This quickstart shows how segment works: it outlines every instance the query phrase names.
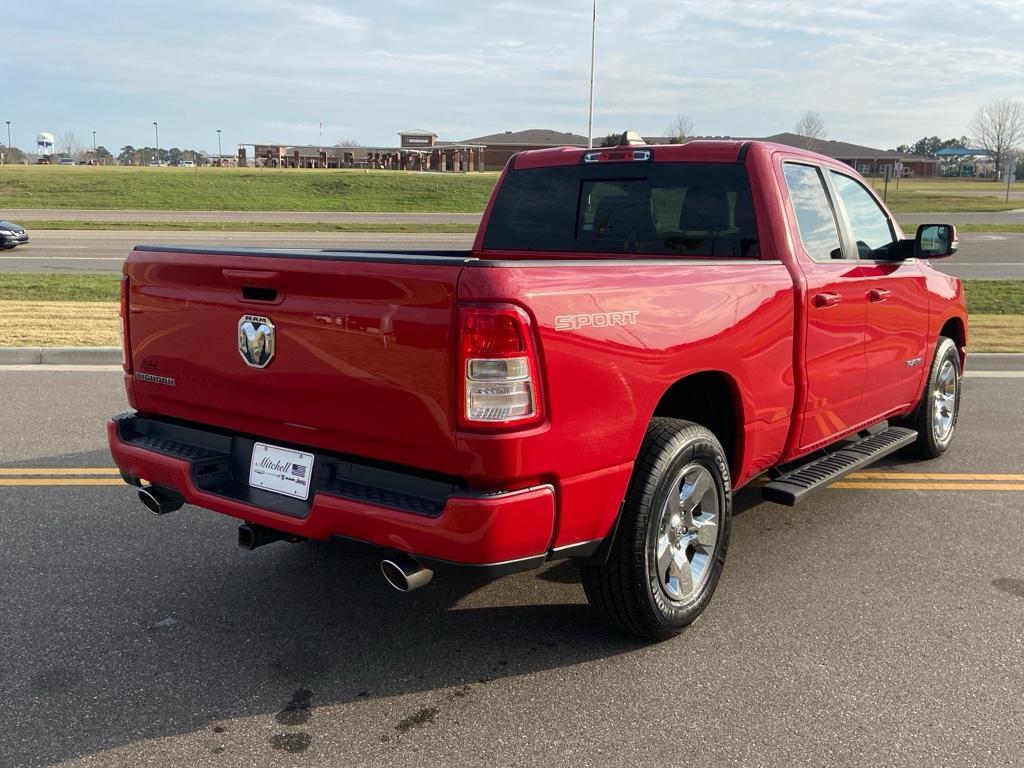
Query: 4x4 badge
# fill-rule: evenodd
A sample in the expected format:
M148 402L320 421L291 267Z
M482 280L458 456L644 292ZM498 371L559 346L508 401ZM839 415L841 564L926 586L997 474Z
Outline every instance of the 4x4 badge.
M275 354L275 328L270 319L262 316L245 315L239 320L238 331L238 346L240 354L247 365L257 368L265 368L271 361Z

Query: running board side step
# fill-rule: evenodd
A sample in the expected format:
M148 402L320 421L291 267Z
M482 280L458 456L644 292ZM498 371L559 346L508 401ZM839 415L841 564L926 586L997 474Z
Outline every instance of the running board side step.
M898 427L891 427L804 465L763 486L762 493L765 500L788 506L793 506L832 483L855 471L871 464L877 460L913 443L919 435L916 431Z

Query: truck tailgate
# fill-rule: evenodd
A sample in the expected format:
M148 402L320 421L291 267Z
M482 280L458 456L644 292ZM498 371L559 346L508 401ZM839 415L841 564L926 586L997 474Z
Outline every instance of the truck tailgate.
M141 412L201 423L270 440L456 475L453 363L457 281L467 257L310 251L230 251L139 246L125 263L129 282L129 333L134 376L131 382L135 407ZM272 349L273 355L263 367L254 367L243 352L261 364Z

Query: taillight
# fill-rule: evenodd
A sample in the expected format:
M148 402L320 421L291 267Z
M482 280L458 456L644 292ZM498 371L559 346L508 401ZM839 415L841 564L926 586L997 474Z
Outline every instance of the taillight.
M509 305L465 306L460 309L459 366L462 382L460 421L465 427L520 427L539 422L543 417L539 365L529 317L522 309Z
M123 368L126 372L130 373L132 369L132 363L129 330L129 279L128 275L123 275L120 282L120 298L119 305L120 331L122 346L122 364Z

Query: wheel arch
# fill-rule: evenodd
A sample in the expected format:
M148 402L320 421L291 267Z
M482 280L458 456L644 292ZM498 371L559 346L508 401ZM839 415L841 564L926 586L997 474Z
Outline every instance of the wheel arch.
M742 399L737 383L733 377L720 370L707 370L688 374L675 381L662 395L651 417L665 417L686 420L700 425L710 430L720 442L728 460L730 472L734 478L739 475L744 448L743 429L744 424Z
M939 332L939 336L944 336L953 340L957 347L962 369L964 368L966 361L966 346L967 342L966 325L962 318L954 316L945 320Z

